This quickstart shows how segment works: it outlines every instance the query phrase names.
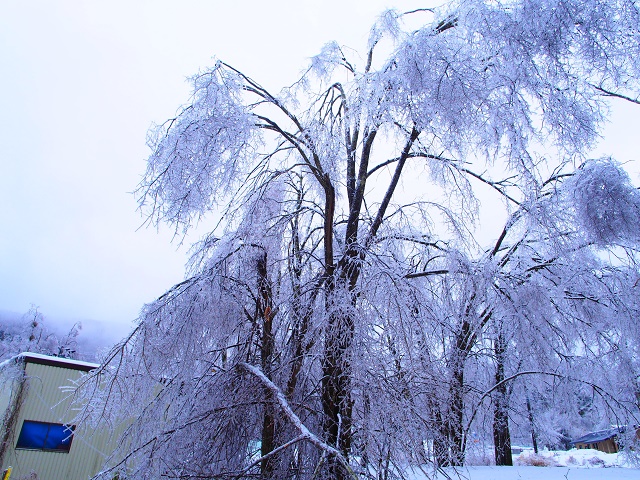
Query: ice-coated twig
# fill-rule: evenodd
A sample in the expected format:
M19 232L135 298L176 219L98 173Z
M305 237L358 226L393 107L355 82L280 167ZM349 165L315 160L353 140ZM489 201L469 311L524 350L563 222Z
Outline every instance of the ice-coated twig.
M241 475L249 471L250 469L280 452L294 445L299 442L307 439L306 435L299 435L293 439L283 444L257 459L242 470ZM240 478L238 476L234 478Z
M347 459L335 448L327 444L309 430L291 408L283 393L272 381L267 378L261 370L252 365L243 362L238 364L238 368L242 369L253 375L270 391L288 420L299 430L301 439L307 440L315 446L329 455L335 456L354 479L357 478L348 463Z

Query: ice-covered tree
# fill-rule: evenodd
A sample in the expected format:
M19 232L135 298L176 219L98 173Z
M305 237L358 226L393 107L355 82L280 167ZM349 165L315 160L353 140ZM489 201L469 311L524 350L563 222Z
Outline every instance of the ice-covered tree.
M0 323L0 360L4 360L23 352L31 352L67 358L78 358L77 337L81 328L80 324L75 324L66 335L62 336L52 331L46 324L44 315L33 305L28 312L18 319L14 320L5 317Z
M625 331L632 331L633 315L629 314L629 299L621 300L620 287L612 287L629 275L623 261L603 261L604 247L626 249L628 255L635 256L633 234L620 229L606 242L594 240L617 217L627 215L629 219L640 205L636 191L620 167L607 159L591 161L572 173L554 173L544 184L536 198L531 198L511 214L496 243L481 256L471 260L455 250L453 263L433 266L423 274L429 279L446 272L446 280L431 279L424 289L438 292L437 298L423 303L436 304L444 298L451 304L440 308L452 320L438 322L445 327L437 332L436 337L445 339L444 348L449 391L442 401L441 410L450 414L443 416L441 436L435 442L437 456L443 464L461 464L468 432L480 406L491 397L493 405L493 432L497 464L510 464L509 397L514 383L518 385L533 375L568 381L579 387L595 388L605 401L624 408L615 408L616 414L634 412L635 408L624 407L595 382L595 377L606 385L606 368L594 368L608 363ZM608 175L621 179L614 184L624 200L608 211L598 228L585 226L582 184L602 184ZM495 372L493 378L469 378L469 361L478 364L478 357L483 357L475 371L490 370ZM598 209L596 196L592 195L589 201ZM605 187L607 202L614 193ZM625 380L634 383L633 377L627 376ZM634 231L635 225L628 221L628 226ZM598 172L603 165L608 173ZM480 402L477 406L469 408L473 402Z
M196 247L189 278L144 308L137 329L108 355L85 390L94 395L83 416L90 421L108 420L125 412L134 419L104 475L125 477L236 478L345 478L373 475L402 475L405 467L426 461L424 439L432 439L436 458L459 465L464 453L465 367L475 347L489 345L499 363L515 333L499 327L518 315L518 326L545 320L533 312L523 316L515 307L528 298L541 300L555 275L562 277L569 252L616 244L631 250L639 235L632 219L638 206L637 195L620 168L612 162L583 162L606 120L607 102L613 97L635 101L639 93L640 15L635 1L560 0L462 1L410 13L386 12L373 27L364 59L334 43L327 44L300 79L278 93L269 91L251 76L222 61L193 77L193 96L175 117L151 131L148 168L136 194L150 223L169 223L179 236L205 217L217 216L217 227ZM487 187L501 201L509 220L503 234L482 246L475 239L481 191L485 203ZM406 18L423 20L419 29L405 29ZM564 198L554 191L561 182L567 189ZM567 215L556 215L563 200Z

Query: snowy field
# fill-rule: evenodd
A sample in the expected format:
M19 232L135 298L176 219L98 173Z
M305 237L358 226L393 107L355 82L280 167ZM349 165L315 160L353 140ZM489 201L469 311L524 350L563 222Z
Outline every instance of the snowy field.
M458 470L458 472L447 472L449 479L490 480L636 480L640 479L640 470L636 469L616 467L608 468L584 468L520 466L508 467L483 466L479 467L470 467ZM443 474L435 478L441 480L448 479ZM415 480L427 479L427 476L416 476Z
M622 454L608 454L591 449L579 450L573 449L569 451L543 451L538 456L527 450L521 454L514 457L515 466L511 467L481 466L474 466L457 469L446 469L445 474L441 473L436 478L440 480L456 479L467 480L640 480L640 470L628 462ZM426 470L425 474L417 473L412 480L425 480L429 478L434 478L433 473Z

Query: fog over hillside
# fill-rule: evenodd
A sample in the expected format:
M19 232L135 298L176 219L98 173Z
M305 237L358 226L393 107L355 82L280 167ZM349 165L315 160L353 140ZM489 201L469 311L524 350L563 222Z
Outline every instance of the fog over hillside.
M104 350L109 348L127 334L127 330L121 327L120 324L110 325L105 322L89 319L74 319L58 317L50 317L45 312L41 312L44 316L46 328L52 333L59 337L63 337L68 334L75 324L80 324L81 328L77 339L78 352L80 359L88 361L97 361ZM26 313L24 312L16 312L5 310L0 310L0 325L6 326L9 331L20 328L20 324Z

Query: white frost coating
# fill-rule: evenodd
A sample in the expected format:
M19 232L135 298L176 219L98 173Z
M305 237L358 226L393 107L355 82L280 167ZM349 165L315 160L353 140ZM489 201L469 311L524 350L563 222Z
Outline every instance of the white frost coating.
M356 467L377 477L404 478L413 465L461 463L476 430L480 438L493 438L492 426L510 423L514 439L538 435L540 443L557 443L578 428L620 419L636 424L640 382L640 317L636 194L617 166L600 161L575 169L600 131L609 95L637 99L640 94L640 37L637 4L629 0L465 0L408 15L429 21L415 31L404 31L403 14L387 13L372 31L371 50L358 55L331 42L312 63L312 67L281 96L273 95L251 77L223 63L196 78L194 102L162 130L138 193L142 208L150 207L150 219L186 228L202 214L220 215L218 226L196 247L189 278L143 308L137 330L111 353L106 364L85 383L85 417L102 425L127 415L134 420L109 466L136 479L157 479L168 473L181 478L337 478L347 467L318 445L333 448ZM480 242L473 237L480 192L494 194L492 206L504 201L507 220ZM538 375L521 375L528 371L555 372L552 384ZM571 378L593 378L593 386L572 382ZM256 463L257 441L264 456Z
M579 169L573 177L566 182L567 196L575 202L575 208L578 222L584 230L588 239L602 246L614 243L632 244L640 241L640 193L631 183L628 175L618 163L609 158L604 158L588 162Z
M14 365L18 362L21 357L21 354L20 354L13 357L11 357L1 362L0 363L0 370L2 370L6 368Z
M542 0L502 3L471 0L452 5L450 11L439 18L443 33L423 28L401 45L383 75L388 85L382 105L394 117L407 111L423 130L437 132L444 144L461 155L468 154L470 148L479 148L487 154L501 153L516 164L527 149L531 139L540 136L553 138L556 144L569 153L581 150L592 143L602 120L603 106L593 86L625 85L639 71L636 62L628 62L629 55L640 54L639 44L631 29L637 30L638 12L631 1L597 2ZM627 11L629 25L618 25L619 9Z
M337 42L333 41L328 43L323 46L320 53L311 58L311 68L314 74L321 78L326 78L330 76L338 65L340 64L344 56Z
M23 358L27 359L31 358L35 359L55 361L57 363L63 365L67 365L71 367L76 366L91 368L91 369L99 367L100 365L96 363L83 361L48 355L30 352L24 352L13 358Z
M8 358L24 352L38 352L34 355L41 354L50 355L63 361L68 357L77 359L79 355L76 337L80 334L81 327L79 323L74 325L66 335L62 336L51 331L44 316L36 307L32 306L18 321L4 323L0 322L0 359Z
M177 117L150 131L148 143L153 152L149 159L147 171L137 191L142 206L149 208L153 216L185 229L196 219L226 198L248 173L254 147L250 142L255 140L254 120L246 106L242 102L242 85L237 75L217 65L212 69L192 77L194 91L191 105L184 107Z
M371 51L381 39L388 36L394 40L398 40L400 37L405 35L400 26L398 20L399 14L396 10L390 9L383 12L379 17L371 29L369 37L368 47Z

